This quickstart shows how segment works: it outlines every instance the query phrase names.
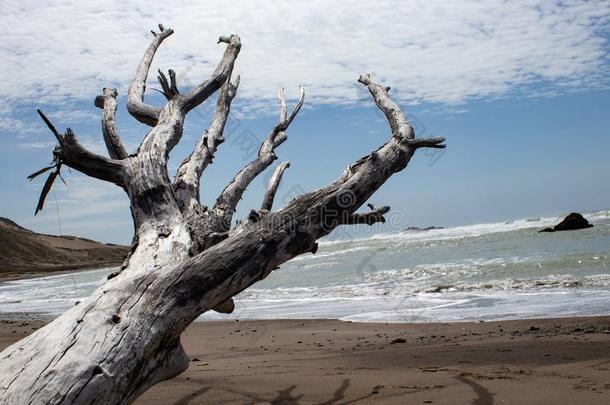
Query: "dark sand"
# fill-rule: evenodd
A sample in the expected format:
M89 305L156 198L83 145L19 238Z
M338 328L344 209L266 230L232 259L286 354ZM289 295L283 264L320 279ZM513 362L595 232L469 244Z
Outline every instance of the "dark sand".
M370 324L323 320L236 321L196 323L187 329L182 340L191 361L189 369L180 376L155 386L138 400L137 404L346 404L350 403L405 404L610 404L610 317L439 324ZM13 323L0 322L0 348L5 347L40 326L39 322L18 321Z

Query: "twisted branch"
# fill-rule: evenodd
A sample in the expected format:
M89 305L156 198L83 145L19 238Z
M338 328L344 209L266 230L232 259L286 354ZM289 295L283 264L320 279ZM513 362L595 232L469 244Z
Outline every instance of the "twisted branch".
M125 179L124 174L125 165L122 160L109 159L91 152L82 146L71 129L67 128L65 134L60 134L41 110L37 110L43 120L57 139L59 144L55 149L53 153L59 163L64 164L89 176L116 184L122 187Z
M153 127L157 124L159 114L161 109L144 103L144 95L146 87L146 82L148 74L152 61L157 50L161 43L167 38L173 34L173 29L166 29L163 25L159 24L159 28L160 32L151 31L154 37L146 51L136 71L135 76L130 85L128 91L127 109L132 116L138 121Z
M285 131L294 119L301 108L303 104L305 95L304 88L300 85L300 97L289 118L287 118L287 111L282 90L279 94L280 104L280 118L279 122L264 141L259 149L257 158L244 167L232 180L219 196L214 207L216 209L225 213L225 215L232 215L245 190L253 180L278 158L273 151L287 139Z
M104 141L110 157L113 159L122 159L127 158L128 154L117 131L115 119L117 107L116 96L117 98L118 93L116 89L112 89L104 88L101 96L96 97L95 101L95 105L99 108L103 109L102 124L102 129Z
M187 112L198 106L209 97L224 84L232 72L235 61L241 48L241 42L239 36L235 35L231 35L227 37L224 36L219 38L218 43L227 43L228 45L221 60L209 79L200 84L190 91L182 100L182 109Z
M230 111L231 103L236 94L240 79L238 75L236 83L231 83L230 73L229 76L221 88L217 101L214 117L210 125L198 142L194 150L182 163L177 171L173 186L180 209L183 211L193 208L193 204L198 204L200 200L200 183L201 175L208 165L212 163L216 151L219 145L224 142L223 134L226 122Z

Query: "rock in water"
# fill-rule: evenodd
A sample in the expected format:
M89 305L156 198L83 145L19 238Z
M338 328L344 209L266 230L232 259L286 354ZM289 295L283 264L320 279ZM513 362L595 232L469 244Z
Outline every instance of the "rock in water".
M560 223L556 225L552 228L546 228L538 232L550 232L572 230L583 229L593 227L581 214L577 213L571 213L563 219Z
M556 231L570 230L583 229L593 227L593 225L588 222L581 214L577 213L571 213L562 221L554 227L555 232Z

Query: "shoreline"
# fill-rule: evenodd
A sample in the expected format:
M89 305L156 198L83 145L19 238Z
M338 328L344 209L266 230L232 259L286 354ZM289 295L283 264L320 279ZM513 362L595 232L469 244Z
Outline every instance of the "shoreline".
M433 403L483 404L492 403L604 403L610 400L610 316L595 317L553 318L487 322L415 323L362 323L333 320L301 320L209 321L194 323L184 332L181 339L190 361L188 370L175 378L156 385L138 400L137 404L173 404L262 403L285 404L328 403ZM39 320L10 319L11 313L0 316L0 349L28 334L45 323Z
M315 318L266 318L262 317L254 318L242 317L234 319L222 319L210 318L204 319L196 318L191 325L204 325L224 323L243 322L255 322L266 323L294 321L305 322L325 322L329 321L349 324L374 325L384 325L388 326L397 325L422 326L447 325L485 324L508 322L534 322L538 321L543 322L552 321L557 322L596 319L608 319L608 334L610 334L610 314L589 314L585 315L565 315L513 318L508 317L504 318L479 320L440 320L432 322L422 321L389 321L358 319L354 320L350 319L325 317ZM0 323L5 320L23 321L49 323L62 314L26 311L22 312L4 312L0 311Z

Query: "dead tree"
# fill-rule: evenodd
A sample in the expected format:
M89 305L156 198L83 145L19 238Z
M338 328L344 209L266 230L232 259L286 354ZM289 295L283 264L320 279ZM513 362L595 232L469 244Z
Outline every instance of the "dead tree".
M279 91L280 119L261 145L256 158L242 169L219 195L213 207L202 206L199 197L201 176L223 141L223 129L240 81L231 82L231 74L242 43L237 35L220 37L219 43L227 44L224 55L209 78L184 94L179 91L175 73L170 69L168 76L159 71L159 82L167 101L162 108L144 102L145 84L152 59L159 46L173 31L160 26L139 65L127 94L127 109L136 120L152 127L135 153L128 154L115 125L117 90L105 88L95 104L103 110L102 131L109 157L100 156L84 148L70 129L62 134L40 113L58 141L53 156L55 168L44 187L41 202L63 164L99 180L114 183L126 192L130 200L135 232L131 253L118 272L87 298L44 327L0 353L0 403L129 403L157 382L176 376L188 368L188 360L180 342L180 335L191 322L208 310L231 312L234 306L232 297L269 274L283 263L298 255L317 250L317 240L339 226L381 222L389 208L383 207L364 213L355 213L391 175L404 169L418 148L443 148L444 138L418 139L399 106L388 95L389 89L373 81L369 75L361 76L358 81L367 88L390 124L391 137L384 145L350 165L338 179L324 187L300 196L279 210L271 211L275 192L288 163L281 164L272 177L261 207L232 229L230 225L238 202L248 185L277 159L275 151L287 138L286 132L302 105L305 93L301 88L299 101L289 113L283 91ZM168 156L182 137L185 115L218 91L215 116L192 153L180 166L172 182L167 169Z

